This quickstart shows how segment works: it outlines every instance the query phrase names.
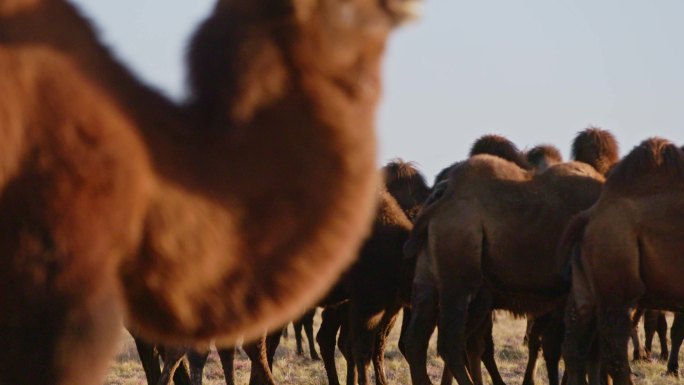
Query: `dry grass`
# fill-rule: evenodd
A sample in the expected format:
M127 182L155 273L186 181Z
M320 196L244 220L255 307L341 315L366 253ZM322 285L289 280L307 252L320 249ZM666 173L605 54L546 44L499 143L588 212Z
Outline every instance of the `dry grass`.
M521 384L527 357L527 349L521 344L525 329L525 320L515 319L505 313L500 313L494 327L497 361L501 374L508 385ZM327 381L321 361L313 361L296 355L294 334L290 328L289 338L283 338L275 358L274 373L278 384L289 385L326 385ZM126 334L122 337L123 346L112 366L105 383L107 385L147 385L131 336ZM386 372L390 385L411 384L408 366L397 348L399 324L393 331L386 355ZM666 368L664 363L654 361L632 364L637 377L637 384L650 385L669 385L680 384L677 379L664 375ZM220 362L215 352L211 353L204 374L204 384L213 385L225 385ZM439 383L443 363L436 353L436 339L433 335L428 356L428 371L434 383ZM238 354L235 363L237 384L248 384L250 362L244 354ZM546 384L546 371L541 356L536 375L538 384ZM346 368L344 360L337 351L337 371L343 384ZM654 354L659 353L659 344L655 341ZM486 383L492 383L484 369Z

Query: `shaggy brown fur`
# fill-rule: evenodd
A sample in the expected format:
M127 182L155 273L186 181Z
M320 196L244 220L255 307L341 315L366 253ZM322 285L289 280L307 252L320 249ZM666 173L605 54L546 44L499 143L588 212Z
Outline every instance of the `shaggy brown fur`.
M564 253L571 253L573 284L573 301L568 311L570 338L567 343L566 361L570 364L570 383L580 383L584 376L582 360L586 359L591 341L583 337L591 327L593 318L597 321L603 363L616 384L627 384L632 382L627 356L627 344L631 330L630 309L637 304L646 308L664 309L683 311L684 291L680 283L684 268L681 257L684 243L681 235L684 231L684 152L664 139L653 138L643 142L633 150L610 172L600 199L566 234Z
M409 219L413 220L422 206L423 202L427 199L430 194L430 188L428 187L424 177L413 162L405 162L400 159L394 159L382 168L383 173L385 177L385 184L388 191L395 199Z
M318 299L355 256L372 219L377 183L373 122L380 89L380 63L387 35L403 14L404 1L221 0L195 36L190 51L192 97L185 108L174 104L134 78L98 41L88 22L63 0L5 0L0 3L0 88L11 97L0 102L0 279L0 382L14 384L90 384L99 382L116 345L121 317L126 314L130 325L149 338L178 343L206 343L214 336L229 344L244 333L251 338L294 317Z
M335 338L337 331L341 328L338 344L347 362L348 378L358 378L359 385L369 383L368 370L372 358L378 384L385 384L384 365L384 351L388 334L394 324L397 313L407 301L413 269L413 261L403 259L402 247L408 237L412 224L392 195L383 189L379 194L379 204L371 235L360 250L358 260L345 275L339 284L346 300L343 313L338 308L341 297L337 295L332 306L326 307L320 329L317 337L330 385L339 384L334 361Z
M595 127L591 127L579 132L572 145L572 158L577 161L583 162L588 164L595 168L600 173L605 175L610 169L619 159L619 146L614 136L608 131Z
M485 135L477 140L470 149L469 157L482 154L488 154L497 156L507 160L515 164L524 169L530 169L532 168L522 152L509 140L503 136L495 135Z
M559 150L555 146L547 144L542 144L534 147L525 153L527 161L538 171L542 171L556 164L564 162L562 156Z
M418 217L414 232L429 230L422 243L434 262L432 269L438 290L440 314L440 353L461 385L472 383L463 355L467 336L474 332L472 327L485 319L491 309L505 309L518 313L547 314L562 305L568 286L556 271L556 246L565 225L572 215L591 206L599 195L604 178L590 167L576 161L557 165L541 173L527 171L510 162L487 155L478 155L467 160L451 172L448 186L443 196L420 216L427 215L426 225Z

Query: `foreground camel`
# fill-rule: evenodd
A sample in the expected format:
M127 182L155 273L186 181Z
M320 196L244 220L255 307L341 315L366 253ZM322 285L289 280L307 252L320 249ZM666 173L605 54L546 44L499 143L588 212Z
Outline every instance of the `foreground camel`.
M0 84L6 97L0 103L0 337L0 384L98 384L116 347L123 314L129 325L151 340L179 344L201 344L214 337L228 345L244 334L250 339L297 316L320 297L350 263L368 232L375 206L377 183L373 126L380 89L380 62L389 31L407 16L410 2L370 0L221 0L193 38L189 57L191 94L185 106L176 105L140 82L101 45L88 22L65 0L5 0L0 3Z
M562 244L564 253L570 260L572 268L572 298L566 317L568 330L564 350L571 385L586 382L585 374L588 369L591 379L596 379L598 367L590 357L596 355L596 343L602 357L601 361L614 383L619 385L632 383L627 355L627 344L630 334L630 309L637 305L641 307L677 311L684 311L684 288L681 284L681 278L684 273L684 238L684 152L664 139L653 138L643 142L635 148L610 172L600 199L591 209L579 215L568 227ZM594 322L598 333L598 341L592 341Z
M427 269L433 273L426 275L425 285L435 287L439 301L439 333L438 349L448 367L460 385L480 383L479 361L472 357L465 358L468 337L474 335L490 317L492 309L505 309L518 314L545 315L562 308L568 289L564 277L557 272L556 246L566 224L573 215L591 206L599 196L604 178L593 166L580 162L572 162L555 165L540 173L525 170L516 164L499 157L487 155L476 155L457 165L450 172L446 189L441 197L422 212L417 220L408 249L419 250L425 245ZM600 146L594 151L608 164L617 157L607 153L601 154ZM593 129L584 133L603 135L612 139L611 151L617 146L609 133ZM549 373L550 383L558 383L557 368ZM561 356L559 347L556 355Z

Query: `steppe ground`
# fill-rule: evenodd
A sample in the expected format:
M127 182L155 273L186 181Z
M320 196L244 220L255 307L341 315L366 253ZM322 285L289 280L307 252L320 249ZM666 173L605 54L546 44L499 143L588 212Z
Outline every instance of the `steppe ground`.
M498 314L494 329L496 349L496 358L501 374L508 385L517 385L521 383L528 353L522 343L526 323L524 319L516 319L504 312ZM274 375L278 384L287 385L326 385L327 381L321 361L311 361L308 357L308 350L305 346L305 358L296 355L294 333L290 325L289 330L289 338L283 338L276 354L274 366ZM132 338L123 331L121 349L112 365L106 380L105 385L147 385ZM393 331L386 355L386 371L389 384L394 385L410 384L410 377L407 364L397 348L400 318ZM666 368L664 363L654 361L632 364L639 385L672 385L681 383L675 378L664 375ZM215 352L212 352L204 372L204 384L213 385L221 385L225 384L220 363ZM436 334L432 339L428 356L428 370L434 382L438 383L441 375L442 361L436 354ZM236 357L235 366L237 385L248 384L250 362L242 351ZM536 375L538 384L547 384L543 358L540 357ZM342 384L346 371L345 361L337 351L337 370ZM659 342L654 341L654 355L660 352ZM491 384L488 376L483 368L486 383ZM321 318L317 315L315 329L316 331ZM671 325L673 318L669 317L667 322ZM684 354L680 354L680 361L684 358ZM643 328L640 332L643 341Z

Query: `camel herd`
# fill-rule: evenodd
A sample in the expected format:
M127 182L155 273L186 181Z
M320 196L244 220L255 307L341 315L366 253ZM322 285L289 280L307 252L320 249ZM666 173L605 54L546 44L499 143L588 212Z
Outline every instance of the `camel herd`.
M651 341L656 331L661 336L661 360L668 360L665 313L653 309L684 310L674 302L663 306L667 291L660 289L655 303L643 294L624 306L626 327L618 344L610 340L599 322L598 297L590 285L586 266L576 266L585 254L584 237L578 233L587 226L587 218L604 198L608 184L633 153L670 147L684 161L684 152L661 139L648 139L621 161L614 135L597 127L580 131L572 145L572 161L564 163L557 148L544 144L523 152L502 136L486 135L475 142L467 159L451 165L438 175L431 189L414 165L397 159L383 166L384 186L378 193L378 205L372 232L359 251L358 259L317 305L323 308L321 324L317 337L329 385L339 384L334 355L336 343L347 363L347 385L370 383L369 369L372 363L377 384L386 384L383 359L389 333L401 308L404 312L399 348L409 364L413 384L431 385L426 368L428 344L435 328L439 326L438 351L446 363L441 384L449 384L454 376L460 384L482 384L481 361L485 365L494 384L504 384L494 357L493 310L505 310L528 319L527 341L529 356L522 384L533 385L538 352L543 349L549 384L560 384L559 362L565 359L564 383L602 383L609 374L613 382L632 380L614 373L616 359L604 345L620 346L626 366L627 338L636 336L636 325L643 316L646 333L646 358L650 353ZM276 385L271 371L274 354L282 335L279 329L244 348L252 362L250 384ZM201 370L208 356L188 348L165 362L163 375L152 378L150 384L168 384L184 353L188 356L189 369L175 383L201 385ZM672 352L669 356L668 373L678 375L678 354L684 335L684 317L677 313L672 329ZM233 384L232 350L218 349L227 384ZM635 338L634 360L644 359L639 340ZM684 167L662 172L684 179ZM314 312L309 311L296 323L311 324ZM681 198L664 189L668 199ZM669 165L653 160L652 167ZM313 332L309 329L309 342L313 342ZM316 346L309 346L313 358ZM601 362L600 357L614 360Z
M394 27L412 16L416 0L220 0L192 38L188 54L189 98L176 104L140 81L99 42L91 24L67 0L1 0L0 9L0 111L0 343L0 385L99 384L116 348L122 322L134 334L149 383L169 383L183 356L187 357L187 380L198 384L210 342L218 344L227 382L232 383L233 346L240 337L253 363L251 384L273 384L270 368L283 324L309 312L303 323L310 326L311 308L324 307L317 339L330 385L339 384L334 355L336 344L348 363L347 384L369 384L372 364L376 383L386 384L383 363L388 334L403 308L400 349L409 363L413 384L430 385L425 366L428 340L438 326L438 351L445 361L442 383L482 384L481 361L497 385L503 384L494 356L493 310L505 310L528 318L529 362L524 384L533 384L537 353L543 349L551 385L560 383L558 362L565 360L564 382L632 384L626 346L641 313L662 333L661 310L684 312L684 186L684 150L661 138L647 139L620 160L614 136L596 127L581 131L572 146L573 160L565 163L554 146L544 145L523 152L505 138L488 134L475 143L468 158L443 169L431 188L412 164L396 160L384 167L382 184L375 165L374 119L381 88L381 62L387 38ZM668 371L677 374L677 354L684 335L684 317L676 316ZM167 364L160 371L158 352Z

